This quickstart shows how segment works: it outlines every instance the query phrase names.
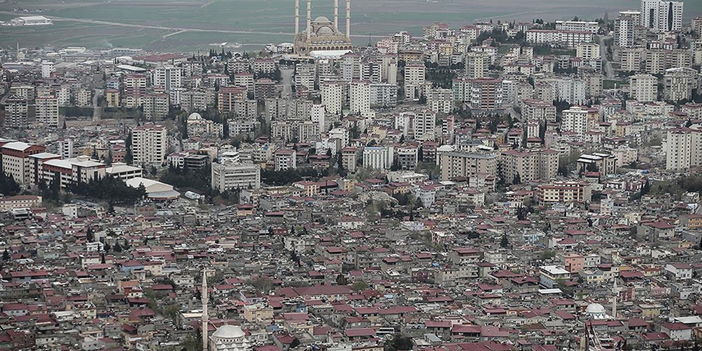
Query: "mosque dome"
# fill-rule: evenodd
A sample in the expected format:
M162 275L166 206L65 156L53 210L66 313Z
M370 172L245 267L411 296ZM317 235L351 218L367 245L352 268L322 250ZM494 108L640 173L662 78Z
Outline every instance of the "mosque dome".
M327 27L322 27L317 31L317 35L320 36L329 35L333 35L334 33L334 32L331 28Z
M188 120L192 120L193 121L202 119L202 116L198 113L193 113L188 116Z
M327 17L323 16L318 16L320 17L315 18L314 22L317 23L331 23L331 22Z
M606 313L605 309L602 305L597 303L592 303L594 304L589 304L586 309L586 313L592 315L602 315Z
M221 325L212 335L213 337L220 338L237 338L244 337L245 333L242 331L241 327L232 325Z

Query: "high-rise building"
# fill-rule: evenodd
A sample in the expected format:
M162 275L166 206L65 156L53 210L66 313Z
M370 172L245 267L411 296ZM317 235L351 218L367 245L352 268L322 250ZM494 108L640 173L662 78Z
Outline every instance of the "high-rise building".
M378 83L370 85L370 102L371 106L388 107L393 107L397 105L397 97L398 89L397 85L388 83Z
M682 27L683 5L682 1L648 0L641 0L641 25L653 31L665 32L666 31L680 31Z
M419 62L413 62L411 63L407 63L405 67L404 80L405 98L415 100L419 99L421 95L421 87L425 84L426 80L425 81L426 68L424 64Z
M220 163L213 163L211 167L211 185L213 189L217 189L221 192L233 189L244 189L251 188L256 189L260 188L260 184L261 180L260 176L261 168L258 164L235 162L227 160Z
M503 101L502 80L498 79L485 77L486 78L481 78L469 80L469 88L465 91L470 91L470 100L469 98L471 109L492 110L502 107Z
M629 80L630 86L630 97L640 102L651 102L657 100L657 91L658 78L652 75L648 74L636 74L638 75L631 76Z
M366 81L355 81L350 84L349 95L349 108L351 113L358 113L363 114L367 113L371 111L370 104L370 82Z
M74 146L72 139L62 139L58 141L58 152L62 159L67 159L72 158L74 153L73 148L73 144Z
M680 128L667 131L667 138L665 142L664 148L666 152L666 170L682 171L702 165L702 130L695 128L700 126L693 126L693 128Z
M676 102L685 99L690 100L692 97L692 90L697 89L698 81L698 72L691 68L682 67L678 68L674 68L668 69L664 75L664 100Z
M17 96L13 95L8 98L5 102L5 120L4 125L8 128L26 128L28 123L28 104L27 99Z
M640 13L636 12L637 16L633 14L634 11L625 11L620 13L620 15L615 19L614 44L620 47L627 48L633 47L635 43L635 32L636 26L640 24Z
M379 146L377 147L365 147L363 151L363 166L366 168L383 170L388 169L392 166L394 158L394 151L392 146Z
M53 62L44 60L46 61L42 61L41 65L41 69L42 77L43 78L45 79L50 78L52 73L55 72L55 65Z
M141 105L143 97L146 95L147 83L147 79L145 75L136 74L124 77L124 91L125 107L130 108L134 108Z
M572 132L580 135L585 134L588 130L588 112L587 108L574 107L568 110L564 110L562 114L562 121L561 130L563 131Z
M341 113L342 109L343 97L343 87L341 82L324 82L321 87L321 93L322 103L325 107L327 112L331 114L337 115Z
M170 65L159 65L154 69L152 79L152 85L155 87L159 87L164 88L166 92L170 92L173 88L179 88L182 86L181 81L182 71L183 71L181 67Z
M355 173L357 169L357 156L358 152L356 148L352 147L346 147L341 150L342 164L343 168L349 173Z
M441 173L441 180L451 180L460 177L467 177L469 178L478 176L495 178L497 174L497 167L498 155L492 152L488 153L470 152L449 151L447 152L439 152L438 157L438 163Z
M559 163L559 153L554 150L526 150L522 151L516 150L503 151L500 158L500 175L506 184L512 184L517 177L521 182L530 182L536 180L552 180L557 174Z
M490 63L490 58L487 53L479 52L469 52L465 54L465 59L464 66L466 75L469 79L473 79L482 78L487 76L488 70Z
M143 99L143 109L144 117L149 121L157 121L165 118L168 113L169 109L169 98L168 94L147 94Z
M55 128L59 126L59 111L58 98L52 97L38 97L35 100L36 111L35 109L36 117L36 123L46 126Z
M132 146L133 164L138 166L145 165L149 165L160 166L166 159L166 151L168 147L167 132L166 128L160 125L148 123L134 128L131 133L132 139Z
M434 140L436 135L435 136L436 113L432 111L428 110L423 110L416 113L412 122L414 138L418 140Z

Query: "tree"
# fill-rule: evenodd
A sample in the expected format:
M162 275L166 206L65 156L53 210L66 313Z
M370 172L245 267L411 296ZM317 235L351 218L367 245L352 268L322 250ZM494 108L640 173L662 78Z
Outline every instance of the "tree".
M116 253L121 253L123 250L122 246L118 243L120 242L116 242L114 246L113 251Z
M521 184L521 178L519 173L517 173L519 172L515 173L513 180L513 183L514 185Z
M86 234L86 238L88 241L89 242L93 242L94 240L94 235L93 231L91 227L88 227Z
M348 281L344 275L340 274L336 276L336 283L339 285L347 285L348 283Z
M6 247L3 253L2 258L3 261L7 261L10 260L11 257L9 252L7 248Z
M407 337L400 335L402 334L396 333L390 341L386 342L385 345L384 350L387 351L408 350L412 350L413 346L413 341L411 337Z
M510 245L509 244L508 238L506 233L504 233L501 240L500 245L502 248L506 248Z
M359 291L364 290L368 288L368 284L364 281L362 280L358 280L360 281L356 281L351 285L351 289L355 291Z
M296 347L300 345L300 342L298 338L294 338L290 345L290 347L291 349Z
M105 243L103 247L103 249L107 254L111 249L111 247L109 243Z

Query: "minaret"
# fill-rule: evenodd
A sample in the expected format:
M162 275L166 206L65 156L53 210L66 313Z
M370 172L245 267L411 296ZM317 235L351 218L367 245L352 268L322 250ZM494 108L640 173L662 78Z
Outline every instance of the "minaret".
M202 336L202 350L207 351L208 347L208 295L206 273L207 275L207 270L203 269L202 289L201 293L202 307L202 328L201 332Z
M617 302L618 296L617 283L617 279L615 276L614 280L613 291L612 311L612 316L615 320L617 317Z
M339 27L338 18L338 9L339 3L338 5L338 0L334 0L334 26L337 31Z
M309 46L309 42L311 34L312 29L311 26L311 0L307 0L307 38L308 44Z
M346 38L349 39L350 39L350 0L346 0Z
M295 34L296 36L299 32L299 0L295 0Z

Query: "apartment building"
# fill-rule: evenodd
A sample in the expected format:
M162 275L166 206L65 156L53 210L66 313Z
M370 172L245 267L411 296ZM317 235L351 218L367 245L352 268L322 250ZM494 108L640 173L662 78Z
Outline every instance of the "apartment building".
M138 166L143 165L148 165L161 166L166 159L166 151L168 147L167 131L165 127L157 124L150 123L134 128L131 133L132 139L132 146L133 164Z

